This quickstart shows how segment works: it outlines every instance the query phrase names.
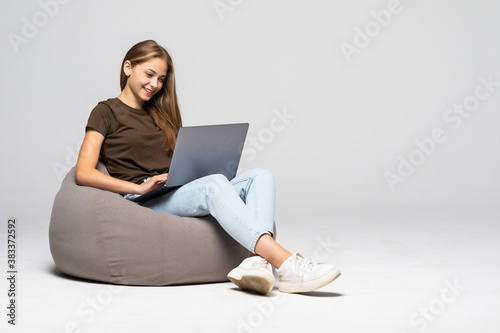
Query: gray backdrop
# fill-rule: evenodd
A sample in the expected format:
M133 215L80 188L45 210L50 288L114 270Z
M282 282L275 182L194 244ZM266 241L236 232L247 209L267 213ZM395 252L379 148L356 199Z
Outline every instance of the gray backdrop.
M64 174L75 163L88 115L97 102L119 94L119 71L123 56L132 45L144 39L154 39L170 51L176 67L179 100L185 125L249 122L251 126L240 170L260 166L275 172L278 187L277 219L329 219L338 211L411 210L443 210L459 212L464 209L498 211L500 152L500 88L499 3L492 0L458 1L403 0L399 1L321 0L308 1L274 0L133 1L25 0L21 1L2 1L0 46L2 51L0 97L2 218L18 217L24 226L47 228L53 198Z

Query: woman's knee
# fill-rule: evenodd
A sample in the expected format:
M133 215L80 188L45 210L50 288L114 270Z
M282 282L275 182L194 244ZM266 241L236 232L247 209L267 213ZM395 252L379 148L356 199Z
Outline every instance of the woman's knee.
M274 175L270 170L262 168L253 168L255 169L251 169L254 173L255 176L253 177L258 177L261 179L265 180L266 182L270 182L274 184L275 181L274 176Z
M274 178L274 176L272 172L266 169L262 168L252 168L242 173L239 177L249 177L254 178L257 176L272 178Z
M206 176L206 186L210 192L214 193L218 193L221 189L226 187L230 185L229 181L226 176L225 176L221 174L211 174L213 175Z

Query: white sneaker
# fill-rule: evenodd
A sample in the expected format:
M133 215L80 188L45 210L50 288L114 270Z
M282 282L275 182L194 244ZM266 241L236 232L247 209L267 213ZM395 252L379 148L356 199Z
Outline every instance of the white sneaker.
M341 274L339 269L329 264L319 263L311 258L305 258L298 253L295 253L284 262L277 271L279 278L278 288L282 292L288 293L305 292L313 291L322 287L333 281Z
M228 275L227 274L228 279L242 289L256 292L265 295L269 294L273 288L275 281L271 264L265 259L259 256L253 256L243 260L239 266L230 271Z

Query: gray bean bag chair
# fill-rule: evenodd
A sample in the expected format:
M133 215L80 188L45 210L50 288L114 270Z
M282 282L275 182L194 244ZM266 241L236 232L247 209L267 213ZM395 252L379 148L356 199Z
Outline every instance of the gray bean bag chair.
M231 238L211 216L200 218L187 218L156 212L124 199L121 195L99 189L77 185L75 179L75 167L66 176L54 201L49 230L50 249L56 266L61 272L76 277L125 285L149 285L153 286L227 281L226 275L230 270L238 265L248 254L247 250ZM107 173L106 168L99 162L98 170Z

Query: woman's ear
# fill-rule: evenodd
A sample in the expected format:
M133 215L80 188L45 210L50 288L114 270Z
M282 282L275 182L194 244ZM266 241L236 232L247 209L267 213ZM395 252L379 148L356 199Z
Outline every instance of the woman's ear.
M130 61L128 60L127 59L124 63L123 68L123 70L126 76L130 76L132 68L132 65Z

